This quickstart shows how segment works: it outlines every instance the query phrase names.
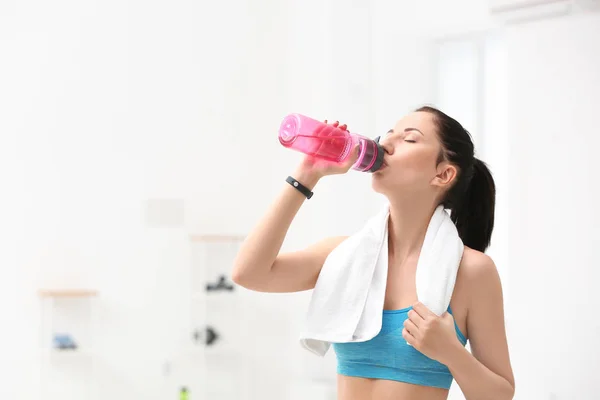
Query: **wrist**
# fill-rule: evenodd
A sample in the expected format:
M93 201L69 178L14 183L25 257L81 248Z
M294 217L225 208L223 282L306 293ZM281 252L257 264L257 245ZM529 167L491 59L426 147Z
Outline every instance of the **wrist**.
M296 170L291 176L307 188L312 191L322 176L318 173L312 170L300 167L296 169Z
M457 340L455 344L449 348L445 360L439 362L445 365L450 369L454 369L458 365L464 364L464 357L470 355L467 349L461 345L461 343Z

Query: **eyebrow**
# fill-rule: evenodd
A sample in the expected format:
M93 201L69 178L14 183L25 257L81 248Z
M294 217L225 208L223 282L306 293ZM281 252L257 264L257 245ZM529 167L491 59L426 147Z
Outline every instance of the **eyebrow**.
M419 129L415 128L407 128L403 131L406 132L415 131L420 133L423 137L424 135ZM392 133L394 133L394 131L395 130L391 129L387 132L387 134Z

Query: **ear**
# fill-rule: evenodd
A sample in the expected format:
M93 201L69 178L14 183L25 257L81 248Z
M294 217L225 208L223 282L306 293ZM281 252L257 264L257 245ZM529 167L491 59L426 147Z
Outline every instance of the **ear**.
M446 161L442 161L438 166L436 175L433 179L431 183L435 186L442 188L449 187L453 182L457 175L457 168L453 165Z

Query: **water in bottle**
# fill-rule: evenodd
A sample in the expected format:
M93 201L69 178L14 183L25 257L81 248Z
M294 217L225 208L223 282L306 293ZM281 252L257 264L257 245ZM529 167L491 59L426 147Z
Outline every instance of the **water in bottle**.
M313 119L303 115L295 113L285 117L280 125L279 134L279 141L284 146L314 157L338 163L344 162L350 155L355 145L359 144L359 157L352 167L355 170L366 172L373 172L381 168L385 152L377 141Z

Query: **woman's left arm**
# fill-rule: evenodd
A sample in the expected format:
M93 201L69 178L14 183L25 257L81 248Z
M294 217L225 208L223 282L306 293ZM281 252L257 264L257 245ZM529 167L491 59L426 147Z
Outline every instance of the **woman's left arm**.
M467 327L472 355L463 346L455 347L454 353L448 357L447 365L467 400L509 400L513 398L515 387L514 377L510 361L505 328L503 294L500 278L494 262L486 254L476 258L478 265L470 265L469 290L471 294L467 316Z
M443 316L438 316L418 301L409 312L402 334L406 341L427 356L446 365L461 389L467 400L511 400L514 396L514 378L510 361L505 330L503 296L500 279L495 264L487 255L479 254L459 268L465 268L463 275L467 280L470 293L467 315L467 328L472 354L467 351L457 339L452 315L446 312Z

